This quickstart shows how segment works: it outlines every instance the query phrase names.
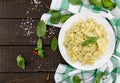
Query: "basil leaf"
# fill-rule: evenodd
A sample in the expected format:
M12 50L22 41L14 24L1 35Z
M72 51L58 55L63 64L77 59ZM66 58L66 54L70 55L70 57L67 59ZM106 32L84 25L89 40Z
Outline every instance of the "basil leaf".
M91 44L95 43L98 39L98 37L91 37L89 38L83 42L82 46L89 46L87 45Z
M66 14L62 16L60 20L61 23L63 23L69 18L73 15L70 14Z
M95 5L99 7L103 7L102 0L94 0Z
M38 52L38 54L40 58L44 58L44 53L43 55L44 51L45 50L39 49Z
M95 3L94 1L96 0L90 0L88 1L92 4L96 4Z
M40 58L44 58L44 53L43 55L44 51L43 49L42 51L42 40L39 38L37 42L37 47L34 49L38 51L38 54L37 54Z
M113 0L89 0L90 3L95 5L101 8L102 7L103 7L110 10L114 9L116 6L116 4L111 1Z
M39 50L41 48L36 47L35 50Z
M42 20L41 19L37 26L36 31L36 33L38 37L42 37L46 35L46 25L44 21Z
M42 47L42 40L39 38L37 42L37 48L41 49Z
M54 24L58 24L60 20L61 16L61 14L58 10L57 12L53 12L51 15L50 20L50 22Z
M21 69L25 69L25 59L20 55L18 55L17 60L17 66L21 68Z
M80 79L78 76L74 76L73 79L73 83L80 83L81 80Z
M98 73L98 75L96 77L95 83L100 83L101 78L105 75L105 72L102 72Z
M82 0L69 0L67 1L74 5L80 5L82 2Z
M58 45L58 41L56 37L54 37L51 42L51 47L52 51L56 51Z
M115 8L116 6L117 5L110 0L102 0L102 2L105 8L111 10Z
M51 14L52 14L56 12L60 12L57 10L50 9L49 12Z

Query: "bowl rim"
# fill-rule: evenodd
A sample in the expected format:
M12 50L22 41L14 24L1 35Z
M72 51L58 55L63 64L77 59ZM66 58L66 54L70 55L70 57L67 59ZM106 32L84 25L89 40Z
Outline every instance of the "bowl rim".
M61 55L63 58L68 64L77 69L81 69L81 70L92 70L100 67L104 65L111 58L114 51L114 48L115 48L115 34L114 34L112 27L106 19L100 15L92 12L82 12L82 13L78 13L70 17L63 25L61 28L60 32L59 32L59 36L58 36L58 46L59 46L59 51L60 51ZM77 67L74 65L76 62L75 63L72 63L67 60L66 60L66 58L64 57L65 55L63 52L64 51L63 48L61 47L62 46L61 43L64 43L60 41L62 41L61 38L63 39L65 35L63 36L63 31L64 31L64 28L68 22L69 23L70 20L73 20L73 17L75 19L77 18L77 19L80 19L80 17L76 17L77 15L87 15L87 14L93 15L94 16L95 15L95 16L98 16L99 18L104 19L104 21L106 21L110 28L111 28L112 31L112 33L114 37L113 38L113 41L114 43L113 43L113 49L112 48L111 55L109 55L109 57L106 58L108 60L104 61L104 63L99 64L97 66L94 67L94 66L90 66L91 68L79 68L79 67ZM70 56L67 55L68 57ZM61 37L62 35L63 37ZM64 34L65 34L65 31ZM69 58L70 61L70 58ZM86 17L86 18L88 18ZM64 48L66 48L64 47ZM75 18L76 17L76 18ZM82 17L81 17L82 18ZM69 28L70 29L70 28Z

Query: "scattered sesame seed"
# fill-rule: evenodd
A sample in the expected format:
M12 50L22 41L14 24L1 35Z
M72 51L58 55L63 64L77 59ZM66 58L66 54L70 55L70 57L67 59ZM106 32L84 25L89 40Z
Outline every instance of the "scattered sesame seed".
M32 10L36 10L37 9L40 4L41 6L41 1L35 0L31 0L30 5L32 6L28 8L25 14L27 18L26 19L22 19L21 24L18 26L23 30L24 34L25 37L29 37L30 35L34 33L35 30L34 30L36 26L37 25L33 25L34 20L32 19L34 18L30 17L30 13L34 11ZM40 12L40 9L39 10Z
M41 2L42 1L34 0L35 5L36 4L40 4Z

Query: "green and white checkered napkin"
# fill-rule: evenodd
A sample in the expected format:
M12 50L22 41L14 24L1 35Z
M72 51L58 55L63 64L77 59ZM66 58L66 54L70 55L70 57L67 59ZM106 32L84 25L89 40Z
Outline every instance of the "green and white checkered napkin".
M90 5L88 1L89 0L84 0L84 3L80 5L73 5L68 2L68 0L52 0L52 2L50 8L51 9L58 10L62 11L60 12L64 14L66 13L70 13L74 14L76 13L89 11L97 13L103 16L108 19L111 25L113 26L116 37L116 41L115 44L116 42L115 49L113 55L107 63L101 67L97 69L89 71L86 71L78 70L68 65L63 64L59 64L57 69L55 73L54 80L55 78L55 83L73 83L73 76L79 76L81 80L81 83L95 83L97 77L100 72L105 72L105 75L100 79L100 83L120 83L120 18L116 18L111 15L110 12L112 12L105 9L101 9L93 5ZM57 27L61 27L62 25L62 23L56 24L52 24L50 21L50 15L51 17L50 13L46 13L42 15L41 19L44 20L47 25L55 26ZM120 7L120 0L116 0L114 1L118 3L116 4L119 6L114 9L116 9L120 10L118 7ZM120 13L118 13L119 14L120 16Z

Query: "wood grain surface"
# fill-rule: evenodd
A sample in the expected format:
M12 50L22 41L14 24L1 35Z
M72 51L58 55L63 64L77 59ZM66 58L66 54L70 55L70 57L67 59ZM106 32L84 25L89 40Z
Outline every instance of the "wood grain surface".
M36 43L38 39L37 35L36 37L35 29L39 21L42 14L48 12L48 7L50 6L51 0L37 0L41 2L40 4L36 4L32 1L34 0L0 0L0 83L55 83L54 80L54 74L57 67L59 63L66 63L61 56L61 55L58 48L56 52L51 51L50 44L52 38L54 37L58 37L58 36L60 29L55 27L47 26L47 34L46 36L42 38L43 44L43 48L45 51L45 57L46 58L42 59L38 56L35 56L32 52L36 46ZM27 69L23 70L17 67L16 61L16 57L20 54L25 58L26 62L26 68ZM49 80L46 80L49 74Z

